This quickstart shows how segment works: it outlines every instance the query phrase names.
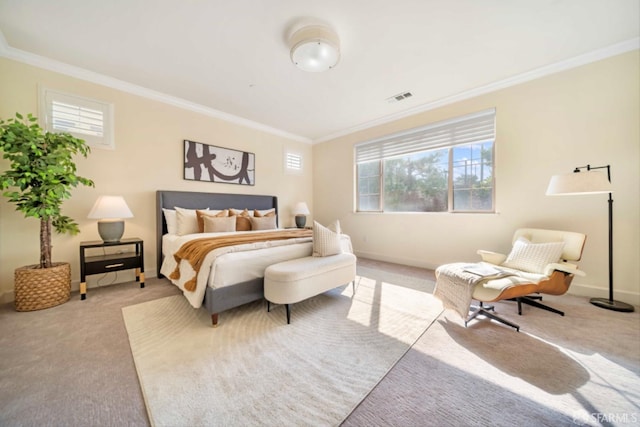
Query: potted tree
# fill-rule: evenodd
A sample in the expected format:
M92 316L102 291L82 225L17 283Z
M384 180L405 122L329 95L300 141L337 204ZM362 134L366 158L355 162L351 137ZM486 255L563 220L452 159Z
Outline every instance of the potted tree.
M77 234L79 230L77 223L61 213L61 204L71 196L70 190L80 184L88 186L95 185L91 180L77 175L73 156L79 154L86 158L91 148L81 139L75 138L71 134L46 132L38 125L37 118L30 114L25 118L17 112L16 117L5 121L0 118L0 148L3 152L3 158L10 162L9 168L0 174L0 189L25 217L32 217L40 219L40 263L15 269L15 305L17 311L29 311L47 308L66 302L70 296L70 263L51 261L51 238L53 229L59 233Z

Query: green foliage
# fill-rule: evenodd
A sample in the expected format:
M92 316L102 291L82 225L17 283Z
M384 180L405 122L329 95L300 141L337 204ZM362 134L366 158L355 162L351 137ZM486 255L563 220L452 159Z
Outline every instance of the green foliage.
M28 113L26 119L18 112L15 117L5 121L0 118L0 148L3 153L3 158L9 160L11 166L0 175L0 189L25 217L33 217L52 225L57 232L75 234L79 232L78 224L68 217L61 214L61 206L63 201L71 196L70 190L79 185L94 186L93 182L89 179L76 175L76 166L72 157L79 154L86 158L91 149L84 141L66 133L58 133L44 132L37 122L37 118ZM43 237L41 233L41 253L48 248L50 261L50 232Z

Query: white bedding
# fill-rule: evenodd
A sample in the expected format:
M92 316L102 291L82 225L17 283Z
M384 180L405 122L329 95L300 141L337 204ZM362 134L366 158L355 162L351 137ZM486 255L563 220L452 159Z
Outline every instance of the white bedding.
M184 295L193 307L198 308L202 305L207 286L214 288L228 286L254 279L264 277L264 271L268 265L288 260L312 255L312 239L309 237L244 244L216 249L207 255L198 276L196 290L192 292L185 290L183 284L196 274L187 261L183 260L180 264L180 279L171 281L182 290ZM181 236L175 235L164 235L162 245L164 258L160 273L167 277L175 270L176 263L172 255L185 243L191 240L209 237L229 235L235 233L199 233ZM353 252L349 236L342 234L342 246L344 251Z

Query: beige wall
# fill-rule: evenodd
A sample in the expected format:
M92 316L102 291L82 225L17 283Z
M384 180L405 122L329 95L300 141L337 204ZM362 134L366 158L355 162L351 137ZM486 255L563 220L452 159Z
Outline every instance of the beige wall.
M37 114L37 85L42 84L53 89L115 103L115 150L94 149L88 159L77 158L78 173L95 181L95 188L79 188L74 190L71 199L65 202L63 211L79 223L81 232L78 236L55 235L53 239L53 260L71 262L73 286L77 290L79 278L79 241L99 239L96 223L86 217L96 198L103 194L123 194L135 217L126 221L125 237L137 236L145 240L145 268L147 277L155 276L155 190L174 190L275 195L279 197L280 225L294 225L289 211L297 201L306 201L313 213L312 188L312 146L171 106L6 59L0 58L0 118L14 117L15 112ZM256 154L256 186L251 186L185 181L182 174L183 138L205 143L252 152ZM0 299L4 301L12 299L13 289L13 272L16 267L37 263L39 258L39 222L34 219L25 219L3 196L0 200ZM287 148L303 154L307 167L302 176L284 175L283 170L283 152ZM106 277L90 276L88 287L112 283L115 272ZM119 272L117 281L131 280L134 275L131 271ZM6 168L7 162L0 159L0 170Z
M360 256L432 268L444 263L459 261L478 261L476 250L480 248L508 253L513 229L524 226L580 231L589 236L580 266L589 275L574 280L571 293L593 296L608 296L608 239L606 195L552 197L544 196L549 179L554 174L571 172L575 166L611 164L614 193L614 298L638 305L640 301L640 57L636 51L621 55L372 128L314 146L314 214L317 220L327 222L339 218L344 231L351 235L355 251ZM492 107L497 109L496 166L496 214L459 214L437 213L413 214L354 214L354 183L353 144L397 131L485 109Z

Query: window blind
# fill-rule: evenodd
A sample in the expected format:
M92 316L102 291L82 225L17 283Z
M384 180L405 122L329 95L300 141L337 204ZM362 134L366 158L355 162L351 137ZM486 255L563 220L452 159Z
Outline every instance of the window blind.
M461 117L439 122L397 133L392 134L373 140L355 145L355 155L356 163L360 163L407 155L428 150L491 140L495 139L495 109L491 109Z
M102 137L104 133L104 116L102 111L97 110L54 100L51 105L51 119L54 130L97 136Z
M89 146L110 149L115 149L113 134L113 124L114 109L113 104L98 100L61 92L39 85L39 101L40 118L44 127L51 132L67 132L85 141Z
M290 170L297 171L303 170L302 169L302 156L296 153L293 153L290 152L286 153L286 168Z

